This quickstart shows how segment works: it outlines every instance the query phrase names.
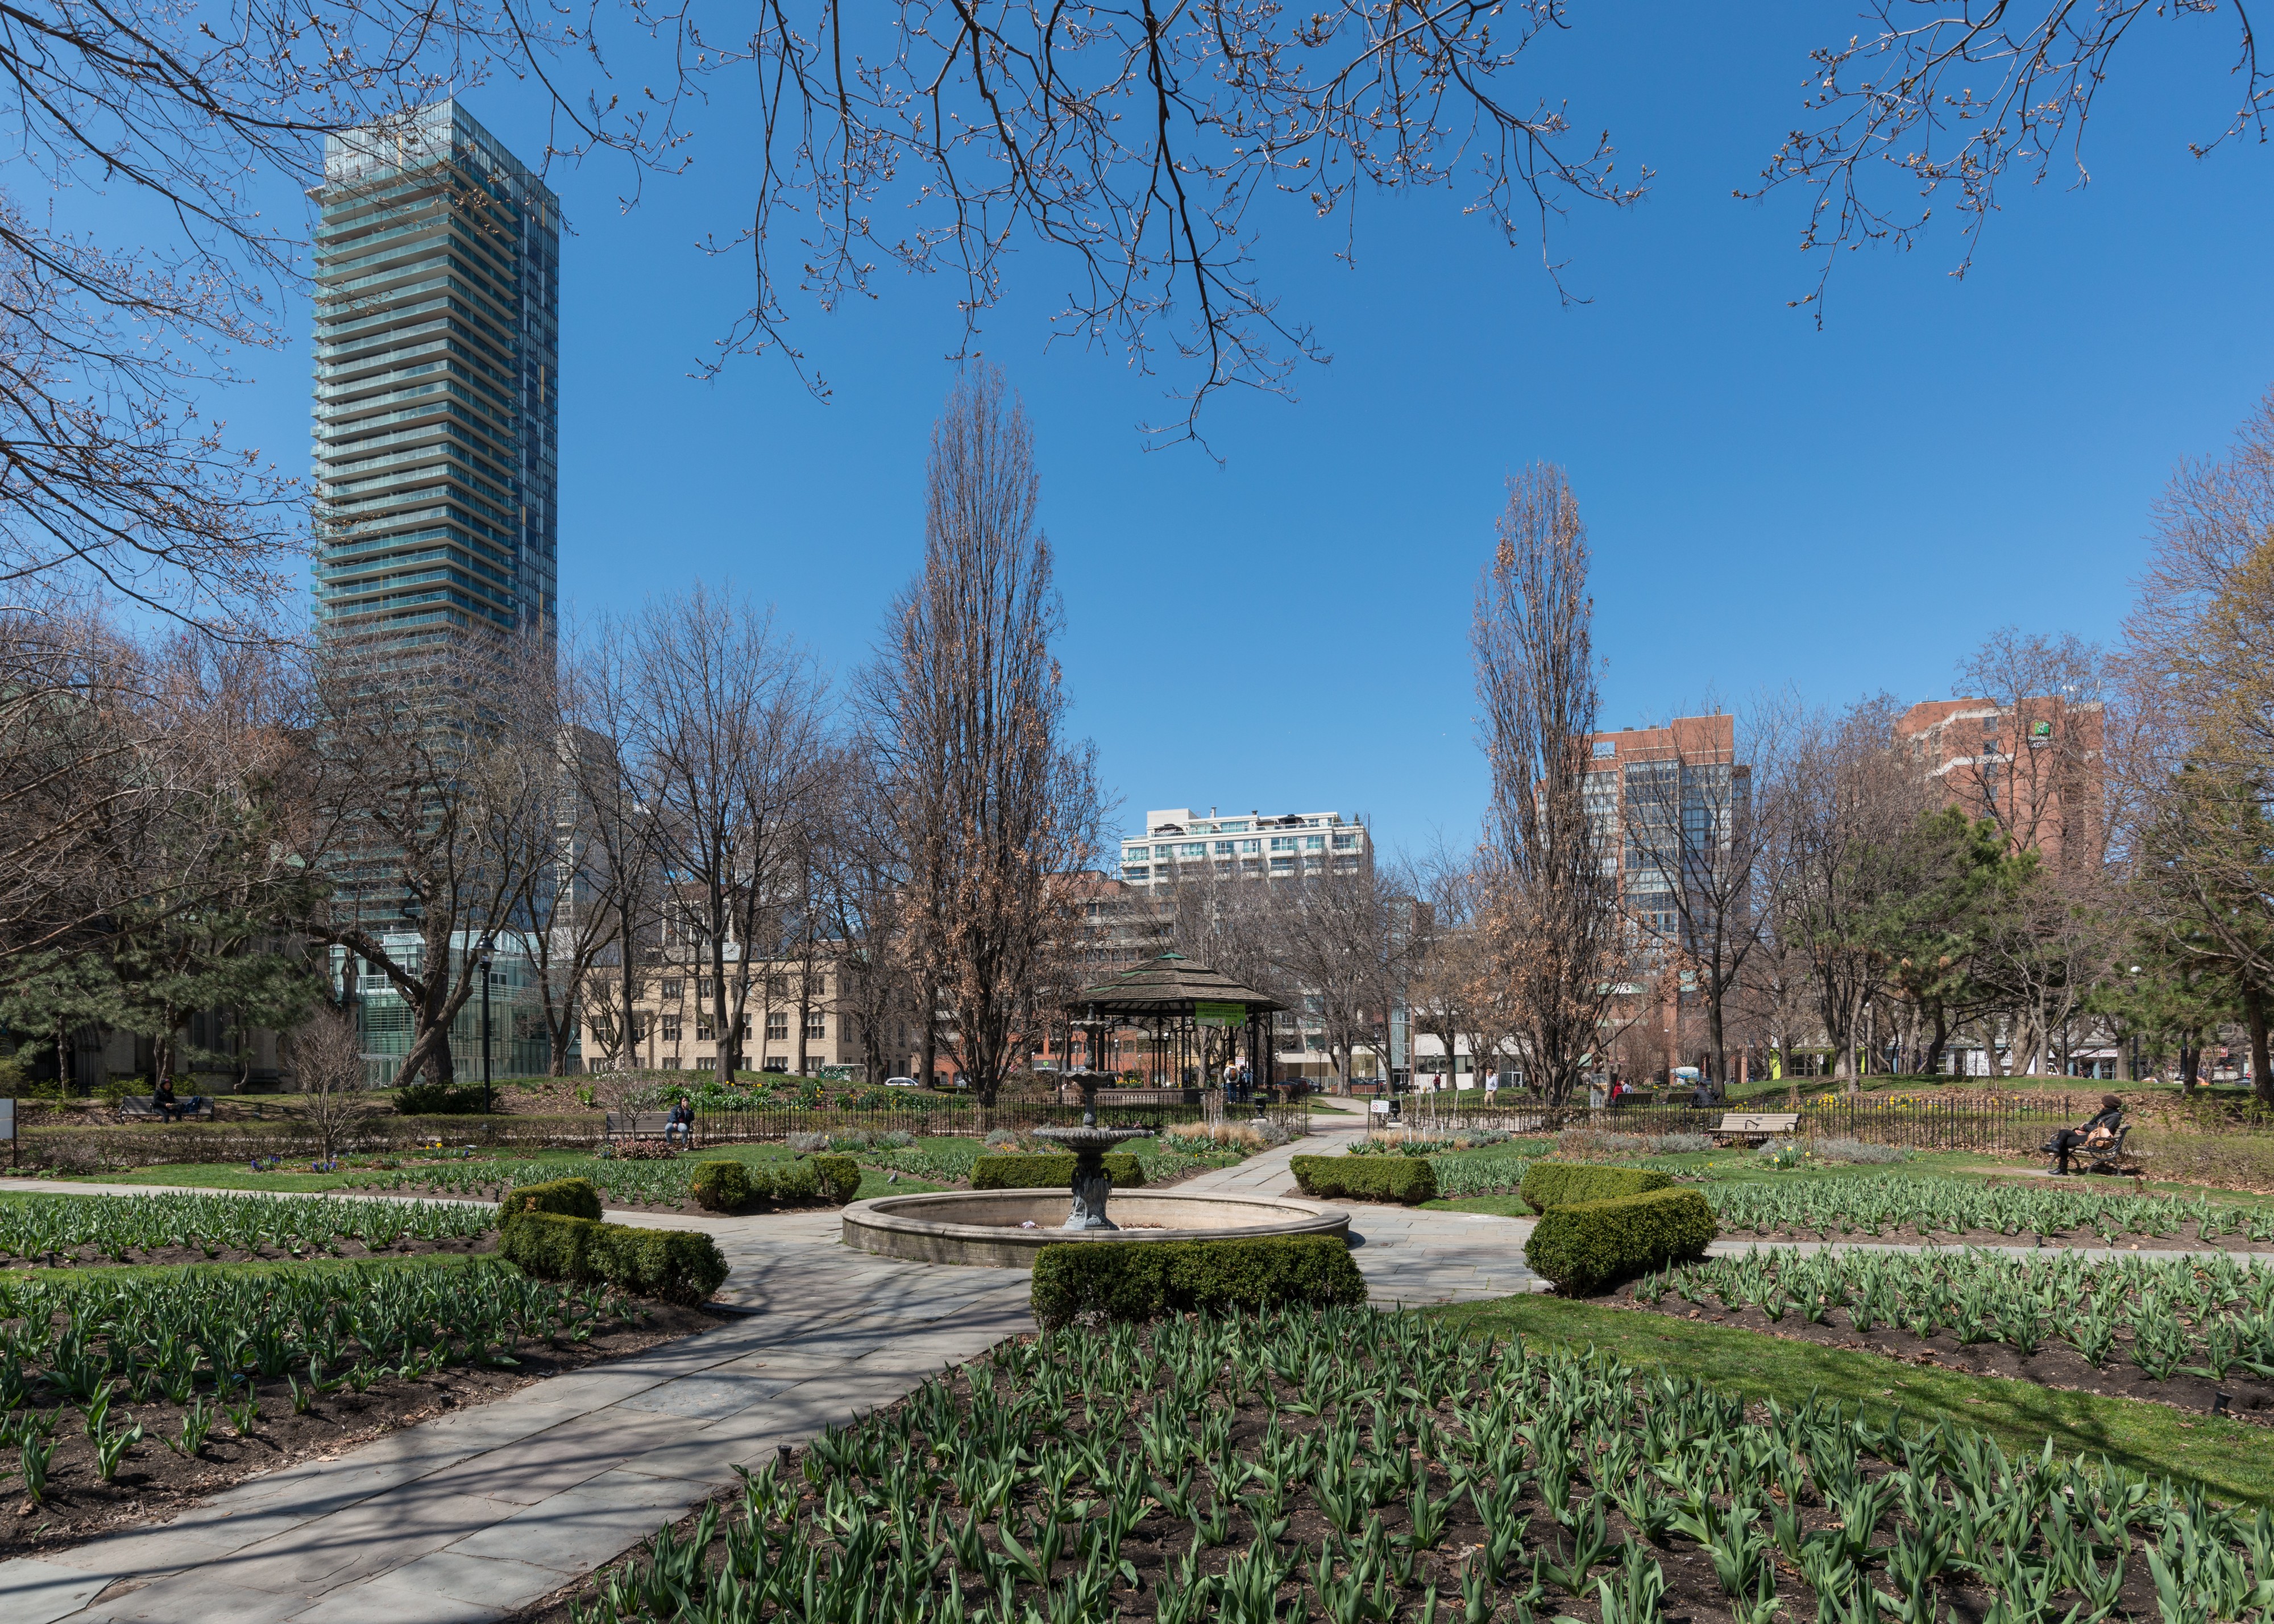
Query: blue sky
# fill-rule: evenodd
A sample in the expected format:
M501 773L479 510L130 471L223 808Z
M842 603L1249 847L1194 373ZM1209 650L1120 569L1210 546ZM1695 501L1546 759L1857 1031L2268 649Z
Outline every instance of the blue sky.
M1954 661L2000 624L2112 639L2143 551L2149 505L2178 459L2214 452L2274 375L2264 267L2274 259L2268 156L2245 144L2193 160L2184 144L2220 126L2226 93L2213 25L2150 20L2095 117L2090 187L2014 187L1963 282L1950 234L1908 254L1867 250L1842 264L1822 329L1787 304L1813 281L1796 246L1803 199L1733 200L1797 117L1807 49L1862 26L1838 5L1592 7L1537 54L1536 80L1658 177L1636 209L1572 217L1559 242L1583 305L1562 306L1532 250L1506 248L1443 192L1363 203L1354 265L1337 261L1335 229L1274 218L1258 243L1262 270L1335 358L1295 378L1295 401L1226 395L1208 410L1211 449L1148 450L1136 427L1174 409L1116 355L1045 347L1046 320L1069 267L1029 251L983 339L1034 416L1069 624L1061 653L1076 709L1131 823L1148 806L1216 804L1367 813L1392 847L1468 838L1484 802L1466 647L1467 617L1507 473L1542 457L1569 469L1592 532L1607 726L1625 726L1785 687L1830 703L1886 688L1908 700L1948 694ZM744 265L704 258L694 242L748 215L732 130L698 127L691 169L621 212L618 169L555 169L564 203L561 586L564 613L625 604L706 577L749 590L840 670L864 658L885 602L918 561L924 441L951 376L952 285L889 278L873 304L798 320L800 341L835 391L817 404L778 359L737 362L718 383L689 378L745 295ZM292 468L305 465L306 348L265 358L225 410L235 429ZM472 92L467 104L511 147L542 149L542 109L510 82Z

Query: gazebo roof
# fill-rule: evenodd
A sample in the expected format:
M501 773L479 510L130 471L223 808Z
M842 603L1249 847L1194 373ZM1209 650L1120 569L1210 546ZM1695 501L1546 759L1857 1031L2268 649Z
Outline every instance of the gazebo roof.
M1279 1011L1286 1006L1201 964L1171 951L1085 989L1065 1006L1070 1013L1079 1014L1094 1007L1103 1015L1193 1015L1200 1004L1243 1004L1250 1012Z

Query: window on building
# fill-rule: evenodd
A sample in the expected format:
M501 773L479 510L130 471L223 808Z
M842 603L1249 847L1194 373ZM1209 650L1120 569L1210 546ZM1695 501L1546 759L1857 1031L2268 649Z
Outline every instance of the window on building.
M1338 850L1355 847L1357 844L1357 838L1355 834L1338 834L1330 837L1333 847Z
M1257 839L1248 839L1239 842L1241 853L1260 853L1262 849L1262 842Z
M1235 853L1239 843L1232 840L1219 840L1215 843L1216 853L1219 855L1228 855Z
M1325 837L1312 835L1302 837L1302 848L1306 851L1322 851L1325 847Z
M826 1036L826 1017L825 1012L814 1010L807 1014L804 1024L804 1037L809 1040L824 1040Z
M786 1073L789 1068L788 1059L785 1056L769 1056L764 1062L763 1070L769 1072Z
M677 977L666 977L661 982L660 997L666 1002L678 1002L683 997L683 979Z
M679 1071L681 1067L681 1060L678 1055L663 1056L660 1064L660 1069L670 1071Z
M1179 847L1178 855L1185 857L1204 857L1207 853L1207 843L1202 841L1185 843Z
M1270 872L1275 873L1292 873L1295 868L1296 860L1291 857L1275 857L1269 860Z
M667 1044L678 1044L681 1038L681 1018L677 1012L666 1012L661 1017L661 1040Z
M1298 842L1296 837L1273 837L1269 842L1269 849L1274 852L1291 852L1297 849Z
M1125 864L1124 878L1133 881L1144 881L1149 878L1149 865L1132 865Z
M715 1058L710 1056L697 1056L694 1060L691 1069L699 1071L710 1071L715 1070Z
M766 1035L769 1041L785 1040L787 1035L788 1013L785 1010L769 1012L766 1019Z
M1359 859L1354 855L1341 855L1335 858L1335 867L1337 872L1355 872L1359 867Z
M696 1041L699 1042L708 1042L715 1041L715 1026L712 1019L707 1014L697 1014L696 1026Z

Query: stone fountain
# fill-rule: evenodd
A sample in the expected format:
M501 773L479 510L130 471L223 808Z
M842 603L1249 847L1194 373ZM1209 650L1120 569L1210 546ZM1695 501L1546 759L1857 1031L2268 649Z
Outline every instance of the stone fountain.
M1076 1161L1072 1183L1072 1209L1062 1229L1081 1231L1118 1229L1106 1214L1112 1181L1102 1160L1106 1152L1122 1142L1151 1135L1155 1131L1147 1127L1113 1128L1099 1126L1096 1113L1096 1089L1103 1074L1088 1069L1065 1074L1081 1087L1084 1111L1081 1126L1042 1128L1032 1131L1030 1137L1052 1142L1073 1152Z

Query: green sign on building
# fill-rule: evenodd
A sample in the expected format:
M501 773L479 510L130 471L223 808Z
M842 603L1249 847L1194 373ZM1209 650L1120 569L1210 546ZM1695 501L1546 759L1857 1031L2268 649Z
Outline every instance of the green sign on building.
M1194 1019L1197 1024L1204 1026L1235 1026L1244 1025L1246 1018L1246 1006L1240 1003L1196 1001L1194 1004Z

